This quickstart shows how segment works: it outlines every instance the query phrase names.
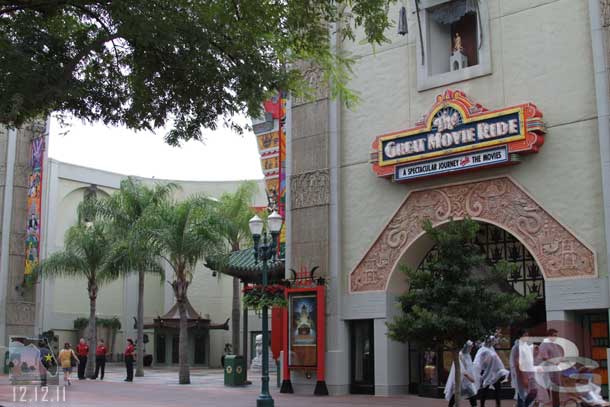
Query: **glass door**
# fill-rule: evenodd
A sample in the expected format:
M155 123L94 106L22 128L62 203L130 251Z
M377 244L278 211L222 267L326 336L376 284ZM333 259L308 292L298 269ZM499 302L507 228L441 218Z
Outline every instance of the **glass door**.
M374 394L374 335L373 320L358 320L351 322L350 329L351 357L351 377L350 392L354 394Z

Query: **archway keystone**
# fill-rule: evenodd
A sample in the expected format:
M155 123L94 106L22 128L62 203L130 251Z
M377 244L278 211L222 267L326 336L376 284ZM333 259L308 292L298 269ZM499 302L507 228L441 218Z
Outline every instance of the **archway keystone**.
M406 199L364 257L350 274L350 292L378 291L386 290L390 275L406 251L423 233L422 222L428 218L435 227L452 219L462 219L466 217L497 225L508 231L525 245L537 262L545 279L597 277L595 253L548 213L526 192L509 177L493 179L412 192Z

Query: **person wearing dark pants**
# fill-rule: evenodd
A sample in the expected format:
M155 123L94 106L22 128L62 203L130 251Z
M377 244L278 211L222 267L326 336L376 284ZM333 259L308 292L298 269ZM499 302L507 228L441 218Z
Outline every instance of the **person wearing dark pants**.
M98 345L96 348L96 367L95 372L94 379L96 379L101 372L100 380L104 379L105 368L106 360L107 348L106 348L103 340L100 340Z
M124 353L127 377L126 377L125 381L129 382L133 382L133 366L135 354L135 348L134 343L132 339L127 339L127 346Z
M89 351L89 347L85 342L84 338L81 338L76 348L76 352L79 360L78 369L78 380L85 380L85 371L87 363L87 356Z
M479 392L480 406L484 407L490 390L494 389L494 396L496 403L496 407L501 407L501 384L510 373L506 370L502 361L498 355L494 347L497 343L497 338L493 335L486 338L485 343L477 352L474 363L476 367L477 371L481 372L481 388Z
M476 395L467 399L469 402L471 407L476 407L476 402L477 398ZM450 400L449 401L448 407L454 407L455 405L455 396L452 396Z
M47 373L53 362L53 357L45 341L39 341L38 348L40 352L40 366L39 364L40 374L41 386L43 387L47 386Z
M493 392L493 396L496 402L496 407L501 407L501 384L504 377L502 377L490 386L485 387L481 389L480 394L480 406L485 407L486 400L489 398L489 393L492 389L491 390L492 385L494 387Z

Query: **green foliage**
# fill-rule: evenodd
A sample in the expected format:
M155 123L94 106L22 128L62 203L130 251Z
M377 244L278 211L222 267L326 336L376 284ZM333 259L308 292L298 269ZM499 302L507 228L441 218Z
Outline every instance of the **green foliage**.
M270 309L274 307L284 308L288 306L288 304L284 294L285 287L281 285L269 285L264 287L261 285L252 285L244 287L242 300L245 306L258 312L262 310L264 306Z
M121 329L121 322L117 316L109 318L100 318L96 317L96 326L108 328L114 330L112 331L117 331ZM89 323L89 318L80 317L74 320L74 325L73 325L75 329L80 330L87 328Z
M311 84L299 69L299 61L307 61L323 70L323 78L330 81L331 93L349 103L356 99L346 86L353 60L348 55L334 52L329 40L332 30L340 37L354 39L356 30L361 28L367 41L375 45L387 41L383 33L391 26L386 7L396 0L259 0L246 2L237 0L82 0L76 1L40 0L35 2L5 1L0 4L0 95L0 123L14 125L56 111L67 112L86 120L100 120L106 124L123 125L136 130L158 128L173 122L174 127L165 137L170 144L177 144L182 140L202 138L201 127L215 128L219 119L244 111L253 116L259 116L261 102L279 88L300 95L313 94ZM227 119L227 123L240 132L241 127Z
M258 189L257 184L253 181L247 181L242 183L234 193L223 193L217 202L216 209L218 213L219 229L221 237L225 240L231 251L239 250L241 244L247 242L251 241L251 235L249 229L249 221L254 215L254 210L252 209L254 202L254 196Z
M148 216L144 218L147 223L145 229L149 239L151 249L169 264L174 272L176 280L190 282L196 264L206 256L222 252L222 241L219 232L219 220L214 208L215 202L202 196L192 196L181 202L167 200L152 208Z
M109 255L113 243L113 239L110 226L86 201L79 205L79 213L87 212L88 218L79 217L77 224L69 228L65 235L64 242L64 250L53 253L38 265L36 272L58 277L81 278L87 279L89 296L95 298L99 286L118 278L117 272L111 267Z
M427 270L416 270L405 267L401 269L406 275L410 290L399 297L399 305L403 313L388 324L389 336L396 341L405 342L413 342L424 348L434 348L441 346L450 349L458 348L469 339L478 339L493 333L496 329L524 319L533 298L520 296L505 282L513 266L505 262L492 266L487 265L483 254L474 242L479 226L477 222L467 219L463 221L452 221L442 227L434 229L429 221L424 222L424 228L438 248L438 255L428 266Z
M118 272L127 273L142 271L157 274L163 279L163 271L153 250L150 245L147 216L154 212L154 208L169 199L171 193L178 188L176 184L170 183L166 184L158 183L151 187L144 184L134 178L130 177L121 182L120 189L109 198L97 201L97 211L110 222L114 241L109 254L109 260L112 268Z

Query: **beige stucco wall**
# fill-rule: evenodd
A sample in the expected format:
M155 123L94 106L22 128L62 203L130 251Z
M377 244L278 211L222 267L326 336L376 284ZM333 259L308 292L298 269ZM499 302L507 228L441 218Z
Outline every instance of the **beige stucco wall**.
M342 223L344 273L345 279L411 190L508 174L520 184L550 213L596 251L600 276L608 275L603 226L603 210L591 43L587 2L570 0L483 0L489 9L491 38L482 39L491 42L492 75L421 92L416 91L416 43L419 39L415 16L409 13L409 34L404 37L397 35L394 27L387 32L393 43L378 47L372 53L371 46L346 42L343 47L358 56L351 87L360 93L361 103L354 109L341 110ZM504 169L485 170L402 185L378 178L374 175L368 162L371 143L377 135L410 128L433 105L435 96L449 88L461 90L488 109L497 109L525 102L534 102L542 112L549 131L539 154L524 157L522 164ZM398 16L398 4L390 10L390 16Z
M77 218L76 209L89 185L96 185L98 191L109 195L118 189L120 181L127 176L50 160L47 181L49 193L47 230L43 239L43 253L49 254L62 249L64 236L69 227L75 224ZM77 338L72 326L74 319L88 316L89 305L85 280L59 278L43 281L44 291L42 298L44 317L39 328L40 332L52 329L60 334L60 343L65 340L72 342ZM189 290L189 299L196 310L203 316L207 314L213 323L221 323L231 316L232 279L222 275L212 276L212 272L199 263L194 273L194 278ZM117 337L116 344L119 351L123 349L124 340L128 337L135 337L132 318L136 315L137 297L137 275L131 275L100 287L97 305L98 317L119 317L123 326ZM155 317L164 313L174 304L173 294L167 282L154 275L147 275L145 282L145 298L144 305L145 323L150 323ZM220 182L193 182L171 181L179 185L173 198L180 200L195 194L218 198L222 193L236 191L240 181ZM219 364L224 345L231 342L230 331L210 331L210 355L212 365ZM267 201L261 184L255 199L255 206L265 206ZM154 349L153 335L149 335L151 342L147 346L147 353L152 353ZM144 183L165 182L161 180L143 179ZM172 281L172 275L167 275L166 280Z

